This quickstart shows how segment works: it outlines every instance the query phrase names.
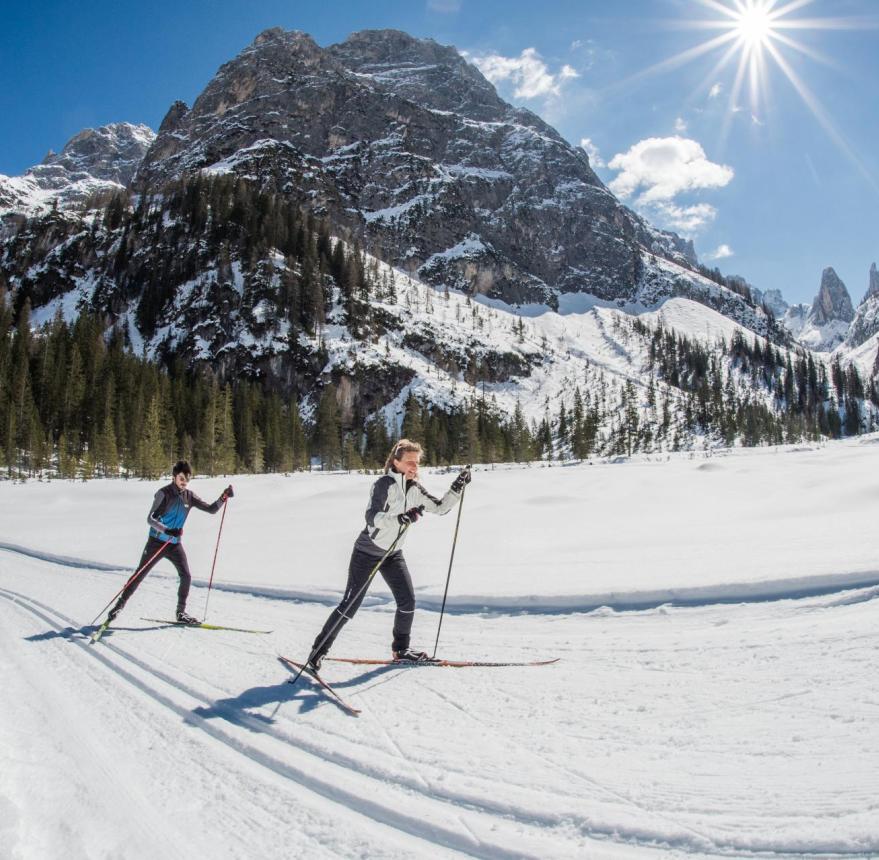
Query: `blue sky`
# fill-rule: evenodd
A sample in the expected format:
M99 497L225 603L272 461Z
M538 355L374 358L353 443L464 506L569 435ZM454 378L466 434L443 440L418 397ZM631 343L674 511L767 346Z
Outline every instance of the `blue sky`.
M423 0L321 3L274 0L129 3L86 0L79 2L4 3L0 9L0 173L19 174L83 128L118 121L143 122L156 129L175 98L191 104L217 70L269 26L304 30L325 46L359 29L392 27L458 47L491 78L504 98L539 113L573 143L591 150L598 173L623 200L657 224L691 236L702 259L728 273L740 273L761 289L780 288L789 302L813 300L824 266L834 266L858 304L866 290L869 265L879 259L879 118L877 114L879 3L869 0L776 0L775 37L764 37L798 83L800 93L754 33L752 55L764 61L756 101L747 82L736 92L735 82L742 50L734 38L700 54L695 46L742 30L720 7L733 7L736 0L559 0L540 3L509 0ZM701 22L727 22L728 29L697 25ZM780 23L808 24L791 30ZM729 48L727 66L717 68ZM798 49L779 39L796 39Z

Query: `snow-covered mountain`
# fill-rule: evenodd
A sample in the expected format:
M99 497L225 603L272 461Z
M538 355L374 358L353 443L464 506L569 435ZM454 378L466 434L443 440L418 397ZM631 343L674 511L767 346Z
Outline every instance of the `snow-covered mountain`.
M859 347L879 332L879 272L874 261L869 272L868 288L866 294L858 307L846 336L844 346L850 349Z
M79 207L96 192L124 189L129 183L156 135L148 126L125 123L115 123L95 129L85 129L69 140L60 153L49 152L42 163L28 169L22 176L12 177L0 175L0 216L17 213L34 216L47 213L54 206L61 208Z
M690 269L696 261L691 243L656 229L621 204L593 173L584 150L570 145L538 116L502 101L490 83L454 49L394 31L364 31L324 50L305 34L274 29L263 33L240 55L222 67L190 109L181 103L173 105L135 178L134 188L145 190L192 171L231 172L289 196L381 251L381 256L434 285L456 288L517 304L538 302L556 308L562 294L585 292L607 300L633 301L650 276L652 257L663 257ZM742 297L730 290L723 312L746 317L763 333L767 326ZM685 291L689 282L684 276L675 289Z
M690 244L653 228L619 203L591 171L587 156L534 115L504 103L481 74L453 49L393 31L368 31L324 50L303 33L269 30L220 70L192 106L174 104L155 137L131 127L113 133L133 145L124 169L97 145L115 135L88 135L69 144L53 169L62 178L88 166L91 176L116 188L129 179L131 193L116 195L89 212L64 209L22 221L0 247L0 287L5 281L18 308L28 299L37 323L91 309L124 328L134 349L160 360L212 367L223 378L256 377L300 402L304 416L313 415L322 390L334 385L345 431L358 431L365 417L382 411L390 428L399 424L407 397L446 411L486 398L500 413L535 423L559 421L560 409L578 409L600 450L658 450L742 435L754 440L833 432L833 422L847 421L848 432L873 425L873 409L829 388L830 361L790 347L790 338L742 280L698 268ZM832 326L844 309L845 287L827 271L810 317L816 330ZM561 449L574 451L572 436L561 434ZM133 147L152 142L140 161Z

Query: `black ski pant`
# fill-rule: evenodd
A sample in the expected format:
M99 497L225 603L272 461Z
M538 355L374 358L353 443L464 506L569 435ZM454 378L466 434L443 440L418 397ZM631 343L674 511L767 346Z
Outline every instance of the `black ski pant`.
M186 555L182 544L166 542L150 535L144 548L138 568L138 575L125 587L114 610L118 613L153 567L163 559L168 559L176 569L180 580L178 590L178 610L185 609L191 583L191 576ZM162 548L162 552L155 554Z
M351 556L345 593L338 607L333 610L313 644L312 658L320 657L327 653L344 625L351 619L360 607L366 592L365 585L372 571L381 559L355 549ZM396 604L393 632L392 651L402 651L409 647L415 604L415 597L411 579L402 551L398 550L388 556L382 563L379 571L393 594Z

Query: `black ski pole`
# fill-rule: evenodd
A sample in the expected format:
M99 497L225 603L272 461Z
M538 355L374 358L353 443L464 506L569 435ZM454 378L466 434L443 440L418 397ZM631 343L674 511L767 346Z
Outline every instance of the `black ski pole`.
M203 620L207 620L207 609L212 585L220 540L221 536L228 502L228 498L224 501L223 512L221 518L212 566L207 593L204 611Z
M350 603L355 603L368 587L378 570L394 549L401 538L408 528L410 523L401 526L397 536L389 548L374 566L360 590ZM297 682L308 663L320 649L335 631L345 616L340 613L339 617L317 645L313 647L305 663L289 683L294 684Z
M462 489L455 529L448 570L438 627L433 655L431 659L435 659L437 650L446 602L450 579L455 551L464 499L467 484L465 483Z

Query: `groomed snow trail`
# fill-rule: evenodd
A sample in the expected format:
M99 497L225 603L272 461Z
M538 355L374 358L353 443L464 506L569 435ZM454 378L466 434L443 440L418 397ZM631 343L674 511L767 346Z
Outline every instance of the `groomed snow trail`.
M125 576L80 568L0 551L0 675L5 703L0 715L0 840L13 858L203 856L422 857L868 856L879 851L879 696L875 684L879 637L877 589L763 603L544 615L457 614L445 619L440 651L449 657L522 659L561 656L553 667L477 670L333 667L324 674L364 714L352 719L308 682L291 687L275 655L303 656L327 612L326 606L220 591L211 598L211 620L274 630L270 636L167 628L141 621L141 615L164 617L175 600L173 579L148 577L114 630L97 646L88 646L84 628ZM339 656L385 656L392 613L382 604L364 608L336 644ZM436 613L418 610L415 644L433 642Z

